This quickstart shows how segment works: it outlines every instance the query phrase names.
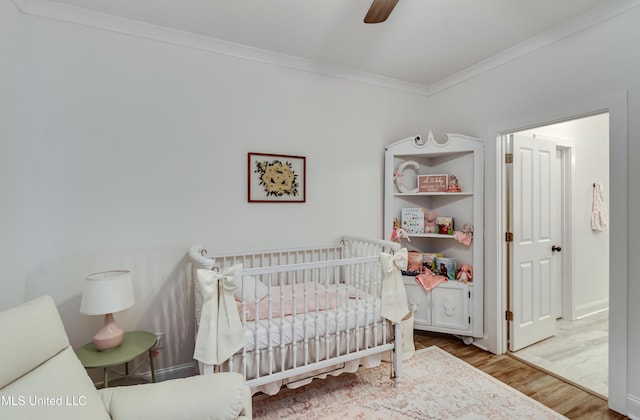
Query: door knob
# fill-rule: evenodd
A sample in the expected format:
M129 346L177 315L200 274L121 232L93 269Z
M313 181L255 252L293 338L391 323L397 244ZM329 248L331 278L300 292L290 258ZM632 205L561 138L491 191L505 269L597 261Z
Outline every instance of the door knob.
M561 247L554 245L552 247L552 251L555 252L559 252L563 249Z

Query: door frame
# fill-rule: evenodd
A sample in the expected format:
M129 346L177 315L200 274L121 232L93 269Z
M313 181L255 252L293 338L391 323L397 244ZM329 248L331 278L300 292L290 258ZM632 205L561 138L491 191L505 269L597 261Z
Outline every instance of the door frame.
M487 218L485 255L487 271L485 277L496 279L495 283L488 283L485 297L487 341L483 345L498 354L506 353L507 325L505 314L507 307L506 281L507 267L507 248L504 236L506 226L505 185L506 176L503 147L499 137L506 134L605 112L609 112L609 140L610 178L610 239L609 298L609 408L627 415L627 369L628 341L627 332L628 318L627 301L628 279L628 238L627 227L628 215L627 146L628 142L627 125L627 92L623 91L583 102L570 104L533 113L510 121L490 125L488 129L486 164L489 169L486 177L487 205L496 206L499 210L494 218Z
M561 253L561 292L560 311L559 315L564 319L573 321L575 320L573 267L575 262L573 256L573 232L572 225L573 221L572 214L572 208L574 188L575 171L575 163L573 158L575 151L573 144L573 139L556 142L556 148L561 154L560 170L561 172L561 198L562 202L561 219L561 242L563 249Z

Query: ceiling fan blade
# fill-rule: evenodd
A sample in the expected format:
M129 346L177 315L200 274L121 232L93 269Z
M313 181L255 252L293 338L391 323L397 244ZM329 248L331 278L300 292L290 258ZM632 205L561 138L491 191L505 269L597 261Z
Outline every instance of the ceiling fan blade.
M398 2L398 0L374 0L371 6L364 19L364 23L381 23L387 20L387 19Z

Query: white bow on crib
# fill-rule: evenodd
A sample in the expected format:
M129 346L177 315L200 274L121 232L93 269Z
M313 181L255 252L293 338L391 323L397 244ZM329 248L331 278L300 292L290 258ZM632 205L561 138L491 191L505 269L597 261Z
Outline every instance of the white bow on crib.
M382 290L382 304L381 315L394 323L398 323L409 313L409 309L405 290L402 277L401 270L406 270L408 262L408 252L405 247L392 254L381 252L380 257L382 268L383 277Z
M243 264L236 264L220 272L203 269L197 269L197 276L198 288L203 298L203 303L194 354L194 358L202 363L214 365L222 363L244 346L243 330L234 297L233 292L238 286L238 282L242 272Z

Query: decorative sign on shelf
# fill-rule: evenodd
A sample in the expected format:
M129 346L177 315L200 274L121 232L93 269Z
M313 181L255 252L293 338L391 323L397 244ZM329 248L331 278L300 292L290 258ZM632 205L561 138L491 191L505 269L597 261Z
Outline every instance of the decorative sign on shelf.
M418 175L418 192L446 192L448 184L448 174L436 174L434 175Z

